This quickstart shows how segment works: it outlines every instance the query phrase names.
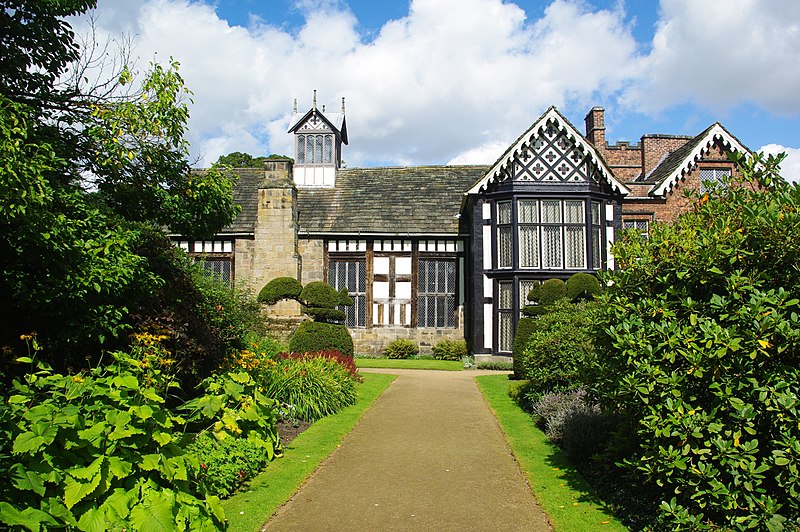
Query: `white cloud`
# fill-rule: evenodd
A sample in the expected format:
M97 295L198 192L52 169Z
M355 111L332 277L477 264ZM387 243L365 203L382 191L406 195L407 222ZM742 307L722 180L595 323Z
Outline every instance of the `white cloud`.
M787 156L781 164L781 174L787 181L800 183L800 148L795 148L787 147L776 144L769 144L761 147L758 151L768 154L773 154L786 153Z
M691 102L707 108L725 110L743 102L755 103L775 114L788 115L800 113L800 70L794 67L800 54L800 2L785 2L754 0L661 0L658 26L650 53L639 61L640 78L627 94L628 103L646 111L657 112L676 104Z
M295 33L253 19L249 28L232 26L218 17L212 4L185 0L109 0L100 4L100 28L110 33L126 27L137 34L137 52L147 63L153 56L165 61L171 55L181 62L181 72L194 94L189 139L195 152L206 165L228 150L249 151L255 154L292 152L292 140L285 134L293 98L298 98L301 110L309 108L312 89L318 89L319 103L338 109L341 97L346 95L350 144L344 155L351 167L375 161L412 164L465 160L490 164L496 156L487 147L501 139L516 138L551 104L577 107L581 112L596 102L596 94L619 91L630 79L637 46L626 24L623 10L594 10L581 0L554 0L540 19L529 21L520 7L500 0L412 0L407 17L388 22L369 41L358 34L356 17L339 2L313 0L298 4L305 14L305 25Z

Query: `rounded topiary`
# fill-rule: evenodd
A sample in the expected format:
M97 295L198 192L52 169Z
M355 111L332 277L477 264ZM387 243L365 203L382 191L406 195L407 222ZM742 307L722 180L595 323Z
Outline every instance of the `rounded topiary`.
M291 277L280 277L273 279L264 286L258 294L257 301L271 305L283 299L292 299L296 300L300 297L303 287L300 281Z
M565 282L567 293L567 297L572 301L591 299L601 292L601 286L599 281L596 276L588 273L576 273Z
M396 339L385 346L383 353L387 358L396 359L406 359L415 356L419 353L419 349L416 343L410 340L404 339Z
M541 305L549 305L567 296L567 291L566 284L560 279L553 278L545 281L541 284L538 293L538 299L535 301Z
M343 322L346 318L346 312L335 308L311 308L305 307L303 311L315 321L322 322Z
M334 349L348 356L353 356L353 340L347 328L343 325L312 321L303 321L291 337L289 341L289 351L299 353L316 352Z
M343 300L342 294L327 283L320 281L309 282L301 291L299 298L304 305L310 308L334 308L339 305L346 304Z

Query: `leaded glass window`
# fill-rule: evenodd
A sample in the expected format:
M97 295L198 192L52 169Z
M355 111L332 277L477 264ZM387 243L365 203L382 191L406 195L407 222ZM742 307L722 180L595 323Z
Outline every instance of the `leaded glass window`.
M209 277L213 277L228 285L232 284L232 261L228 259L204 258L198 261L205 273Z
M623 220L623 228L626 230L634 230L640 234L641 238L646 239L649 237L649 220Z
M337 290L346 289L354 302L354 306L340 306L339 309L344 311L347 315L345 323L347 327L354 328L366 327L366 269L365 260L338 260L334 259L329 262L328 271L328 283Z
M512 267L513 252L512 231L512 205L510 201L497 202L497 219L498 241L498 268L508 268Z
M455 328L455 301L456 269L454 260L432 259L420 259L418 267L418 274L417 321L418 327L443 328Z
M703 193L711 192L718 187L723 179L730 176L731 172L729 168L722 168L712 169L702 168L700 171L700 192Z
M519 304L520 314L524 306L532 304L527 298L529 292L536 286L541 282L534 280L519 280Z
M584 202L581 200L566 200L564 204L565 223L569 225L565 226L565 259L567 269L584 269L586 264L585 256L586 250L585 237Z
M538 268L539 264L539 239L538 216L538 201L534 200L518 200L518 224L519 254L519 266L522 268Z
M508 352L512 351L513 339L513 326L514 322L513 305L513 282L499 282L498 287L498 350L502 352Z
M591 205L592 254L592 263L593 269L600 269L602 262L601 249L602 251L602 236L601 213L601 204L598 202L592 202Z
M333 159L333 135L324 135L324 142L323 163L331 163Z
M303 134L297 136L297 164L329 164L333 162L333 143L334 139L332 134Z

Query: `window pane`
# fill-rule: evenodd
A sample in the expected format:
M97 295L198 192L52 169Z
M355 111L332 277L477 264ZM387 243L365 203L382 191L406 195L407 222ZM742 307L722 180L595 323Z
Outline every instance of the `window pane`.
M542 223L561 223L562 220L561 215L561 202L558 200L542 200Z
M498 268L507 268L512 266L512 230L511 226L498 227Z
M298 135L297 140L297 160L299 164L304 164L306 161L306 135Z
M592 224L597 225L601 225L600 208L600 202L591 202L591 210Z
M511 202L506 201L504 202L497 202L497 224L510 224L512 216Z
M544 268L558 268L562 267L561 230L561 226L544 226L542 230L543 245L542 246L542 260Z
M537 202L534 200L520 200L518 203L518 223L537 223L538 219Z
M451 328L455 326L455 260L420 260L418 270L417 324L418 327L426 327Z
M535 268L539 266L538 253L539 255L538 234L538 226L519 226L519 233L520 257L520 267L525 268Z
M500 309L513 309L513 284L509 282L499 283L499 300L498 304Z
M499 319L498 322L498 347L499 351L506 352L512 351L513 337L512 330L513 332L513 314L509 311L501 311L498 315Z
M314 163L321 163L323 160L323 144L322 135L314 135Z
M583 201L568 200L564 202L565 210L565 223L584 223L584 205Z
M520 280L519 302L519 306L520 310L525 306L531 304L527 298L528 293L537 285L539 284L538 281L532 280Z
M329 134L324 136L324 157L323 162L327 163L331 163L333 159L333 136Z
M354 301L354 306L341 306L337 307L346 313L346 326L351 328L358 327L364 327L366 323L365 307L366 303L365 292L366 281L365 270L365 262L356 260L346 261L337 260L329 262L328 271L328 283L337 290L345 288Z
M575 269L580 268L585 268L585 252L584 227L575 227L569 226L565 228L566 260L566 267Z
M602 260L601 255L601 227L592 227L592 244L593 266L594 269L600 269Z

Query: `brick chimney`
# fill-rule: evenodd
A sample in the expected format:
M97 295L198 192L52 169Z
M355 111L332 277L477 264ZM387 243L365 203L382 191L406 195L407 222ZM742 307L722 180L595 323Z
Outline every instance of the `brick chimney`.
M600 107L593 107L585 117L586 133L587 139L597 148L604 151L606 147L604 117L604 108Z

